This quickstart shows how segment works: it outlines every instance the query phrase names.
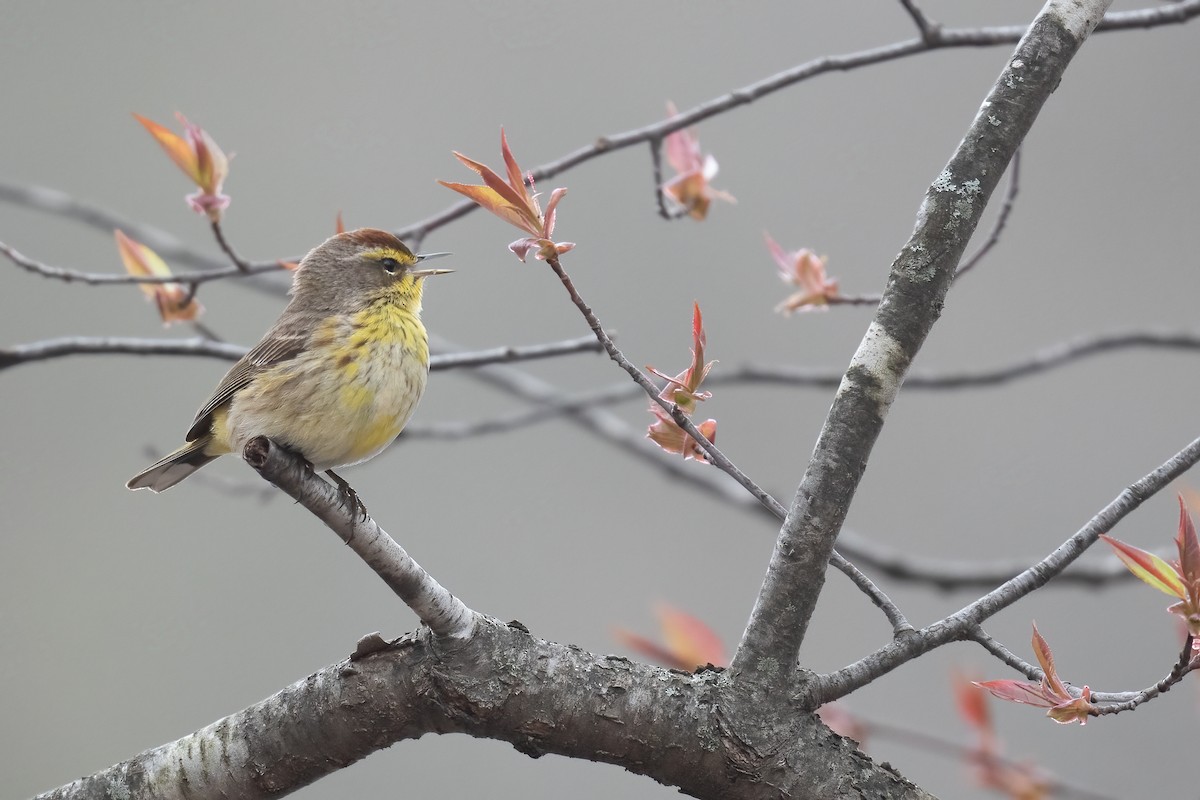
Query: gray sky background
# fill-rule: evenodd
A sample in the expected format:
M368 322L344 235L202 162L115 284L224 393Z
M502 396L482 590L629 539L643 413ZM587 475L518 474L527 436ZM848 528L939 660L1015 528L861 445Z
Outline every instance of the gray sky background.
M57 188L216 253L205 224L180 199L190 188L129 112L166 122L182 110L233 153L227 235L251 259L295 256L329 236L339 209L350 226L402 227L455 201L435 179L470 180L450 150L498 165L501 124L523 166L535 166L607 135L662 119L667 99L685 109L804 61L913 37L899 3L395 3L359 2L5 4L0 28L0 178ZM122 484L156 452L174 447L227 365L213 360L102 356L59 360L0 371L0 795L19 797L52 787L199 728L347 655L363 633L404 634L416 620L318 521L279 495L259 500L259 478L232 458L166 494L128 493ZM815 248L848 293L878 292L926 189L953 150L1012 46L938 52L805 82L702 124L699 140L722 164L715 184L738 197L701 224L656 217L648 151L641 146L592 161L539 188L568 187L557 234L579 245L565 260L578 286L633 361L675 373L687 364L691 301L701 302L716 372L748 362L843 369L870 319L866 308L780 318L771 308L787 294L761 241L764 228L787 248ZM424 566L475 609L598 652L619 652L614 626L655 635L654 603L669 602L706 620L733 646L750 611L773 541L773 527L673 480L562 421L465 441L411 440L347 474L376 517ZM1130 329L1192 330L1197 293L1197 24L1095 36L1081 52L1027 140L1019 201L999 248L952 292L916 371L995 367L1075 336ZM901 393L848 518L852 529L908 552L962 559L1043 556L1119 492L1197 436L1195 355L1124 350L997 389ZM674 791L611 767L547 756L534 762L497 742L432 736L394 746L295 795L308 800L395 792L432 797L668 797ZM429 237L425 249L453 251L456 274L429 283L424 316L431 331L473 348L578 337L588 330L544 264L521 265L504 248L516 233L479 212ZM1012 756L1035 758L1064 778L1122 798L1144 790L1151 773L1162 796L1193 792L1197 690L1191 682L1138 712L1072 729L1052 725L1033 709L993 706ZM1105 690L1139 689L1161 678L1175 660L1178 635L1159 594L1129 583L1102 593L1050 588L994 619L988 629L1027 658L1031 618L1039 622L1067 679ZM717 418L722 449L783 501L790 500L833 394L825 389L721 387L702 411ZM0 344L71 334L163 336L156 314L135 288L71 286L30 275L0 262ZM975 647L950 646L852 696L851 711L965 740L947 685L952 668L1011 677ZM48 263L96 271L121 270L110 233L10 205L0 205L0 239ZM885 642L883 618L835 572L803 651L807 667L835 669ZM280 298L227 282L201 289L207 323L229 341L252 345L282 309ZM522 407L463 374L435 374L414 423L483 418ZM869 750L942 797L973 797L963 765L882 740ZM622 382L622 372L590 354L527 367L573 394ZM938 2L927 10L949 25L1026 23L1040 3ZM1165 545L1175 533L1174 498L1164 493L1114 532L1143 547ZM939 593L881 579L918 625L958 609L978 593ZM616 410L639 430L651 421L641 399Z

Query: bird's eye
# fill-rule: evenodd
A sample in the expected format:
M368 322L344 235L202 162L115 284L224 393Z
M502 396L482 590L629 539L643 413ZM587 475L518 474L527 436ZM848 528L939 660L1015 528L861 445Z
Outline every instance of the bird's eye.
M379 260L384 269L389 273L395 273L400 267L400 263L395 259L390 257L386 257Z

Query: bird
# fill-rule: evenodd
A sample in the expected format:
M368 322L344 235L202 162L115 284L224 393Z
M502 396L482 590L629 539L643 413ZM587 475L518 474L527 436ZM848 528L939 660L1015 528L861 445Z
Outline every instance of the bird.
M356 494L334 469L363 462L379 454L398 436L411 417L426 386L429 361L427 332L420 318L424 278L454 270L417 268L423 262L449 253L414 254L399 238L383 230L365 228L337 234L308 252L295 271L288 305L268 332L221 379L209 400L199 409L182 446L132 477L126 487L164 492L221 455L238 452L254 437L262 436L302 457L313 470L324 471L360 507Z

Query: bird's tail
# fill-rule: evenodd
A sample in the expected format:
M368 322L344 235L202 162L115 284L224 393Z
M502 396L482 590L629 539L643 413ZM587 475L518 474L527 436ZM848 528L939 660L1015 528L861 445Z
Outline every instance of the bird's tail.
M210 437L205 435L184 445L133 477L126 484L127 488L132 490L148 488L157 493L168 489L217 457L205 454L205 449L209 443Z

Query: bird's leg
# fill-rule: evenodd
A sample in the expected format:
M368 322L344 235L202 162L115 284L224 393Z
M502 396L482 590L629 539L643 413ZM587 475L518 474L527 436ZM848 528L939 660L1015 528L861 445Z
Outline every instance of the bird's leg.
M329 476L338 487L345 503L351 510L355 517L361 516L363 522L367 519L368 513L364 503L349 483L338 475L332 470L326 470L325 474Z

